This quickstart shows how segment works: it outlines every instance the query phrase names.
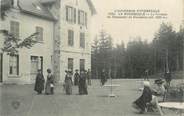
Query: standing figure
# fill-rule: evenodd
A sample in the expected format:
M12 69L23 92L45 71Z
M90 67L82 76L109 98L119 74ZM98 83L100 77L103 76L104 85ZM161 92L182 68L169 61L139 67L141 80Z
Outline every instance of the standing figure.
M54 77L51 73L51 69L47 69L47 74L48 72L47 78L45 90L45 94L49 95L50 94L54 94L54 89L55 81Z
M101 85L103 86L107 81L105 70L106 69L103 69L101 75Z
M170 83L172 79L171 74L169 71L167 71L164 76L165 78L166 84L166 88L167 90L169 86L170 88Z
M79 78L80 76L78 72L78 69L74 70L76 71L74 75L74 85L77 86L79 82Z
M87 96L88 92L87 90L86 77L87 79L86 74L84 70L81 70L81 72L79 80L79 87L78 85L79 89L79 94L81 95L86 94Z
M88 85L91 85L91 72L89 68L87 72L87 77Z
M34 90L39 94L41 94L44 89L44 86L45 80L41 70L39 68L38 73L36 77Z
M148 77L149 73L148 75L149 71L147 68L145 71L145 76L144 80L148 80L147 81L150 79Z
M66 70L65 81L65 91L67 95L71 95L72 93L72 72L73 71L69 70L67 72Z

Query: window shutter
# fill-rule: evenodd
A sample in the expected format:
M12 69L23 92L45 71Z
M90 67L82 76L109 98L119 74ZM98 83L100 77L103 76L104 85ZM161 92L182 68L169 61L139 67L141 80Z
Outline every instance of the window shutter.
M19 55L17 55L17 75L19 75Z
M85 13L85 25L87 29L87 13Z
M76 23L76 8L74 8L74 23Z
M80 9L78 12L78 24L80 24Z
M68 21L68 10L69 10L67 6L66 7L66 21Z

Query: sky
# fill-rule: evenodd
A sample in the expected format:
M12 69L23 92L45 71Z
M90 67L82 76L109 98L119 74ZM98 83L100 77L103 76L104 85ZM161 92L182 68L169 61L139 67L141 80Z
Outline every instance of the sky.
M98 34L101 29L103 29L113 37L113 40L114 44L122 43L120 42L123 41L126 45L128 41L132 41L132 38L139 37L141 37L143 41L144 40L151 42L154 37L154 35L158 30L162 22L171 23L176 31L177 31L182 23L182 21L184 14L184 0L92 0L93 3L97 11L97 14L92 17L92 23L91 28L92 34L92 38L95 38L95 35ZM159 10L160 13L164 13L167 14L167 18L163 19L134 19L114 18L107 18L109 12L111 12L115 10L138 10L136 9L155 10Z

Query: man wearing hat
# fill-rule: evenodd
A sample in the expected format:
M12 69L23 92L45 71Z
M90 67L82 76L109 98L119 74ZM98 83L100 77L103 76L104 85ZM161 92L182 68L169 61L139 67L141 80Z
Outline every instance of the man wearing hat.
M159 105L158 104L159 102L165 100L163 99L166 91L164 85L163 86L164 81L162 79L158 79L154 81L156 82L155 83L152 89L153 92L151 104L154 106L156 106L156 108L160 111L158 112L162 113L161 109ZM164 114L160 114L162 115Z
M156 80L155 81L155 85L153 87L153 91L156 96L163 96L166 90L165 89L164 84L163 86L164 81L162 79L158 79Z

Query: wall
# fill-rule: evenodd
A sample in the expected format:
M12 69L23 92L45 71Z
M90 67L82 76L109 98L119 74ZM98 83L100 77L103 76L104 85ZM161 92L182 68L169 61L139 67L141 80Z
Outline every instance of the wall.
M73 58L74 60L74 70L77 69L79 69L79 60L81 59L85 59L85 68L87 69L91 69L91 47L90 28L91 11L90 10L88 4L86 0L79 0L81 1L77 3L76 4L77 0L62 0L61 3L61 8L60 10L61 14L60 18L61 30L61 64L60 68L61 72L61 82L64 80L65 70L69 69L68 68L68 58ZM73 24L66 22L66 5L76 8L76 24ZM80 26L78 23L78 10L82 10L86 12L88 17L87 16L88 21L87 28L84 26ZM70 47L68 45L68 29L72 29L74 32L74 46ZM80 45L79 38L80 32L85 32L85 49L81 48L80 49Z
M51 60L51 56L53 53L53 22L31 15L20 13L20 11L16 9L12 9L10 13L9 11L7 18L6 16L6 20L3 21L3 28L9 30L10 26L10 21L18 21L20 24L20 33L19 31L20 38L25 38L29 36L31 34L35 32L36 32L36 26L39 26L43 28L43 41L42 43L38 43L33 47L30 49L26 49L24 48L19 50L19 76L17 77L11 77L9 74L9 56L5 54L3 56L3 68L4 70L3 75L3 79L4 83L32 83L30 79L30 56L43 56L43 72L46 79L46 72L47 68L51 68L52 67Z

